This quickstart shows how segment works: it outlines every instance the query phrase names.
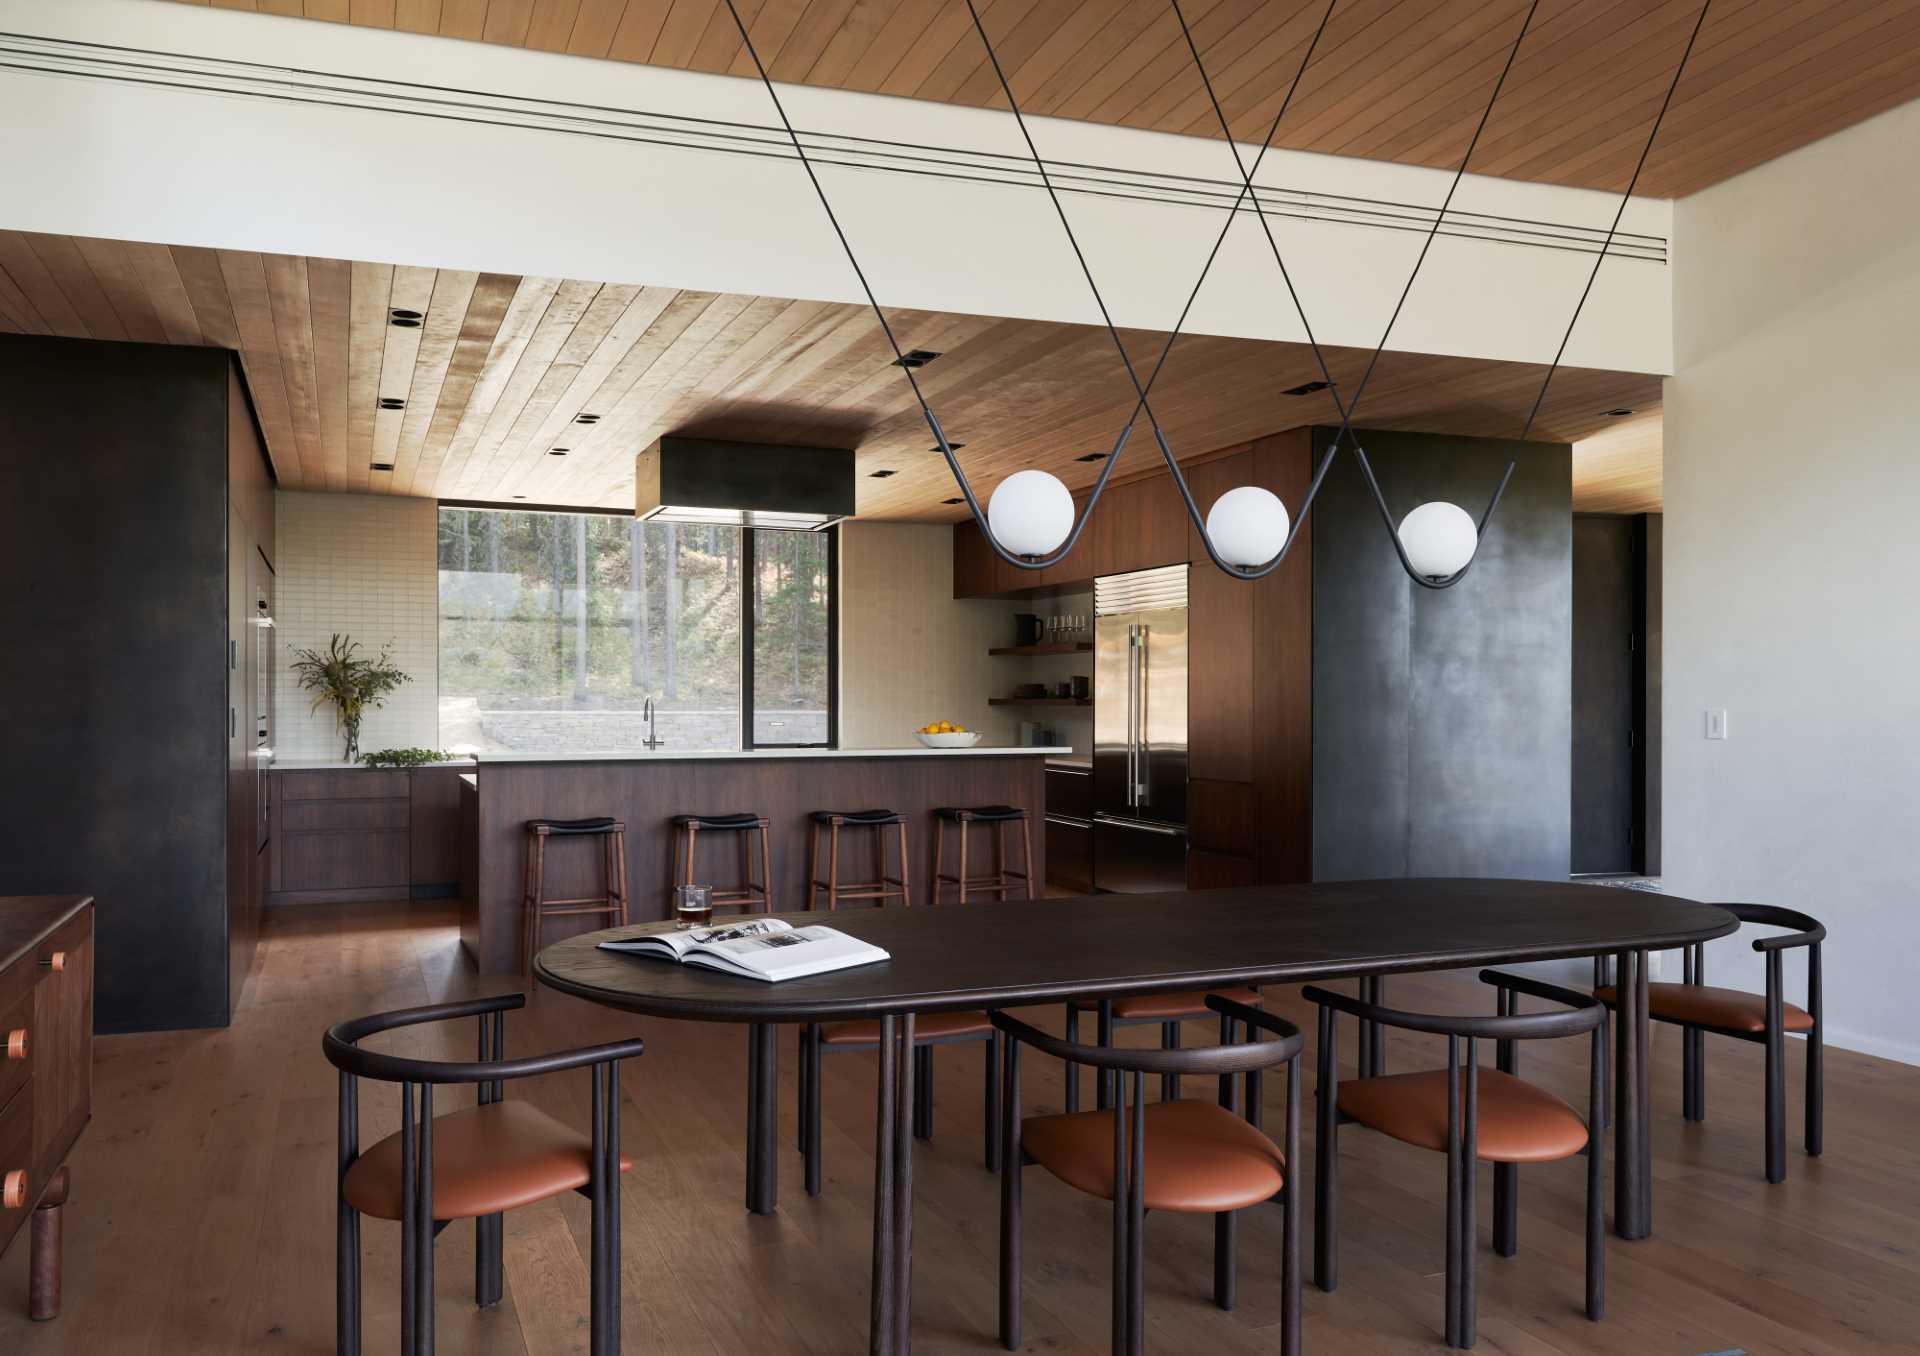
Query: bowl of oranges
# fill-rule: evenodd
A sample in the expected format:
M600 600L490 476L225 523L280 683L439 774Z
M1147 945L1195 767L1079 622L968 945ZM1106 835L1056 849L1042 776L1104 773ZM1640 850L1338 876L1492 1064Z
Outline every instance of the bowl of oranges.
M916 730L916 736L921 744L930 748L970 748L978 742L980 735L952 722L941 720L930 723Z

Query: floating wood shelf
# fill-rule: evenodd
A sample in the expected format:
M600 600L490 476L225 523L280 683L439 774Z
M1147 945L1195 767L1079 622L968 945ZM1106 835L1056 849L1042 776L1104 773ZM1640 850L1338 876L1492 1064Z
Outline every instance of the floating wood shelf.
M1049 697L1043 698L992 697L988 699L988 705L1056 706L1071 707L1090 707L1094 704L1091 699L1084 699Z
M1092 642L1058 642L990 648L989 654L995 656L1032 656L1089 653L1093 650Z

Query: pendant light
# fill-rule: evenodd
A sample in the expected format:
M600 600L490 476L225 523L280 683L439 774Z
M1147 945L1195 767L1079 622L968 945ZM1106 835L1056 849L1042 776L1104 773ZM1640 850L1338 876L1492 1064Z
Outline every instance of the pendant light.
M1398 537L1406 557L1415 573L1426 579L1442 579L1459 573L1472 561L1478 546L1478 534L1474 521L1466 511L1451 502L1435 501L1421 504L1405 516L1398 530Z
M1290 521L1284 502L1269 490L1258 486L1241 486L1224 492L1215 502L1206 519L1206 533L1221 558L1241 569L1256 567L1279 555L1289 536Z
M990 497L987 518L992 535L1009 550L1024 557L1050 557L1066 541L1074 526L1075 510L1070 491L1059 478L1042 470L1020 470L999 483Z

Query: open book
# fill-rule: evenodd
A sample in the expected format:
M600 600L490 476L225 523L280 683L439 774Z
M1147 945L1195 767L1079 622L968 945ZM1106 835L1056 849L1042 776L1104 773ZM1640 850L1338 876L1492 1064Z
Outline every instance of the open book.
M685 963L768 981L778 981L834 971L890 959L887 951L823 925L797 927L779 919L763 919L687 930L667 931L598 943L601 949Z

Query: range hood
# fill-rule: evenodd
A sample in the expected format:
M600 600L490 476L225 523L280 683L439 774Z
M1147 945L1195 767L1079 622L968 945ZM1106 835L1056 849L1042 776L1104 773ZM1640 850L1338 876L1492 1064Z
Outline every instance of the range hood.
M855 512L854 457L853 450L715 440L668 435L637 454L635 465L635 515L643 521L818 531Z

